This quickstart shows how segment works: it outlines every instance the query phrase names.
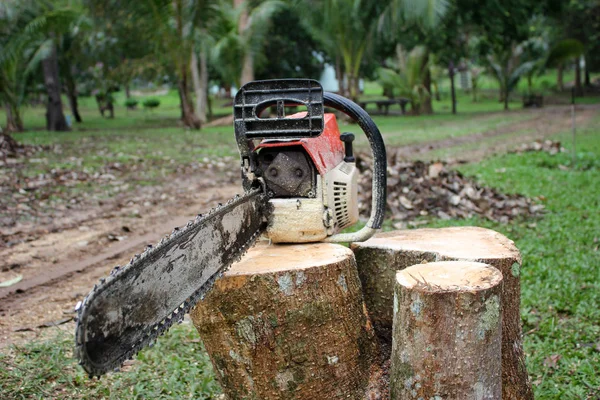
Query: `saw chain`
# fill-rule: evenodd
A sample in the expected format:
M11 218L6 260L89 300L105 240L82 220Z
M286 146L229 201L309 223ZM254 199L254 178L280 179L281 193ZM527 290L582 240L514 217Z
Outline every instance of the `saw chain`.
M210 290L217 279L244 255L266 228L266 222L268 198L261 189L255 189L241 196L237 196L226 203L215 208L205 215L199 215L182 228L176 228L169 236L164 238L155 246L148 246L144 252L133 257L127 265L115 267L107 278L101 280L85 298L76 305L77 321L75 336L75 356L79 359L79 363L90 376L100 376L111 371L118 370L124 361L130 359L146 346L151 346L157 337L165 333L173 324L182 322L185 314ZM127 299L117 296L126 292L117 291L112 287L118 282L136 282L141 279L141 284L147 279L151 279L155 273L172 273L173 268L183 268L181 260L187 253L193 259L188 261L189 269L194 268L193 275L202 277L202 284L186 298L177 304L166 317L162 318L155 323L147 324L153 313L160 315L160 307L150 308L146 314L148 320L127 321ZM219 248L204 249L209 243L194 244L193 238L201 232L222 230L221 237L229 238L229 233L224 226L230 222L224 221L227 216L237 212L241 217L249 218L250 224L239 221L245 229L237 236L234 244L227 243L227 248L222 248L224 241L215 239L213 244ZM203 255L220 253L217 268L205 278L203 259L194 258L192 246L202 246ZM132 307L147 307L155 290L149 290L145 297L133 302ZM166 263L166 270L156 271L146 271L150 268L156 268L157 260L167 259L173 254L173 259ZM100 311L110 314L121 313L115 320L98 322ZM122 331L127 333L118 337L112 333ZM159 299L166 304L167 299ZM85 306L92 303L91 309ZM190 273L184 270L182 274Z

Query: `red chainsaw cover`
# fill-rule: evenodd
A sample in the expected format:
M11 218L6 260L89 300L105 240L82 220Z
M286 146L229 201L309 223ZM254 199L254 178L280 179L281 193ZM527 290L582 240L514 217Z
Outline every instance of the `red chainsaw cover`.
M340 133L335 115L331 113L324 113L324 128L323 132L320 136L313 138L304 138L297 140L264 140L257 146L256 150L263 148L286 147L298 145L304 148L313 161L320 175L324 175L343 161L344 155L344 145L340 138ZM287 118L303 118L307 112L303 112L291 115Z

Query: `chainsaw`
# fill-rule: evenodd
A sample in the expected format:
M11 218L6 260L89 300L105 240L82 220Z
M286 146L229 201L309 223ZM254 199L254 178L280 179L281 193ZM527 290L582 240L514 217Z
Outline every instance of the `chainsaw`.
M261 235L273 243L356 242L367 240L380 228L384 217L386 194L386 156L384 144L379 130L367 113L352 101L336 94L325 92L317 81L302 79L286 79L249 82L236 93L233 107L235 136L241 159L241 174L244 193L204 215L199 215L184 227L176 229L156 245L133 257L127 265L115 267L108 277L101 280L76 307L75 354L84 370L93 378L117 369L143 348L153 344L156 339L174 324L183 320L184 316L211 288L216 280L253 245ZM371 214L365 226L355 232L340 233L346 228L358 222L357 178L358 174L352 147L354 134L340 133L334 113L324 113L325 107L340 111L355 121L365 133L373 153L372 200ZM286 116L286 110L300 107L303 111Z

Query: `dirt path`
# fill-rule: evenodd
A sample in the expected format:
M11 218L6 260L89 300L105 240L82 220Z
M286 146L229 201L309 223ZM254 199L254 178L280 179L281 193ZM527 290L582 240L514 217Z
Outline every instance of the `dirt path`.
M0 288L0 347L33 339L45 335L48 327L65 324L65 329L72 329L73 307L101 277L106 276L114 266L125 264L133 254L141 252L147 244L154 244L175 227L183 225L198 213L204 213L219 203L241 192L241 187L231 183L216 187L214 182L208 187L206 182L187 179L179 179L171 184L180 188L176 196L164 200L160 207L142 207L142 211L132 209L135 204L113 211L112 215L103 212L95 218L88 219L78 226L43 235L38 238L12 247L0 252L4 264L20 266L0 273L4 282L10 275L21 274L24 280L8 288Z
M25 232L13 232L22 242L6 249L0 249L0 282L21 275L23 280L8 288L0 288L0 347L43 337L57 329L73 330L73 307L89 290L98 279L108 274L114 266L126 263L131 256L149 244L155 243L175 226L183 225L197 213L201 213L240 192L241 188L235 179L220 177L205 171L200 174L178 176L161 187L146 187L108 201L100 208L75 211L55 220L52 225L30 228ZM479 134L434 141L398 148L402 157L425 159L435 157L443 150L453 157L465 160L477 160L490 154L508 150L520 144L549 136L570 129L570 107L549 107L538 111L533 119L517 122ZM600 112L600 106L577 106L577 124L582 127Z
M571 107L559 106L554 106L532 111L536 114L534 118L505 125L499 128L471 135L448 138L399 147L398 156L410 159L426 159L443 157L466 161L476 161L490 155L507 151L523 143L527 143L548 137L567 130L571 128ZM585 126L600 110L600 105L578 105L576 111L576 122L578 126Z

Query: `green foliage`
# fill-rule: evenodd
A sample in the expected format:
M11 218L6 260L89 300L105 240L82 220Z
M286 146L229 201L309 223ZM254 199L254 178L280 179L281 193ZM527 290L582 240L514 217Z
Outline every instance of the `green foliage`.
M143 107L147 109L153 109L159 107L160 103L161 102L157 99L153 98L150 98L143 101Z
M254 57L259 64L263 55L262 51L271 25L271 18L284 8L286 4L281 1L273 0L263 1L254 6L248 2L244 2L236 7L232 7L231 2L224 0L220 0L215 7L215 15L208 25L208 29L217 39L211 51L211 57L214 64L218 65L223 82L240 87L244 60L246 56ZM247 24L242 28L244 14L247 15Z
M129 109L134 109L139 103L139 101L137 99L133 98L129 98L125 100L124 105ZM157 99L156 101L158 101L160 105L160 103ZM145 104L144 105L145 107Z
M573 39L564 39L553 46L547 58L546 64L553 67L567 62L581 56L584 52L584 46L579 40Z
M265 44L262 52L264 56L257 59L256 79L291 78L306 78L319 79L323 68L323 50L312 37L303 24L297 12L292 7L286 7L273 14L267 35L268 39Z
M401 96L409 99L411 104L412 110L415 115L419 114L422 103L430 94L423 84L423 79L427 69L426 49L421 46L414 47L408 54L401 46L398 45L396 59L389 62L391 68L382 68L378 70L379 80L383 87L391 89L394 96Z

